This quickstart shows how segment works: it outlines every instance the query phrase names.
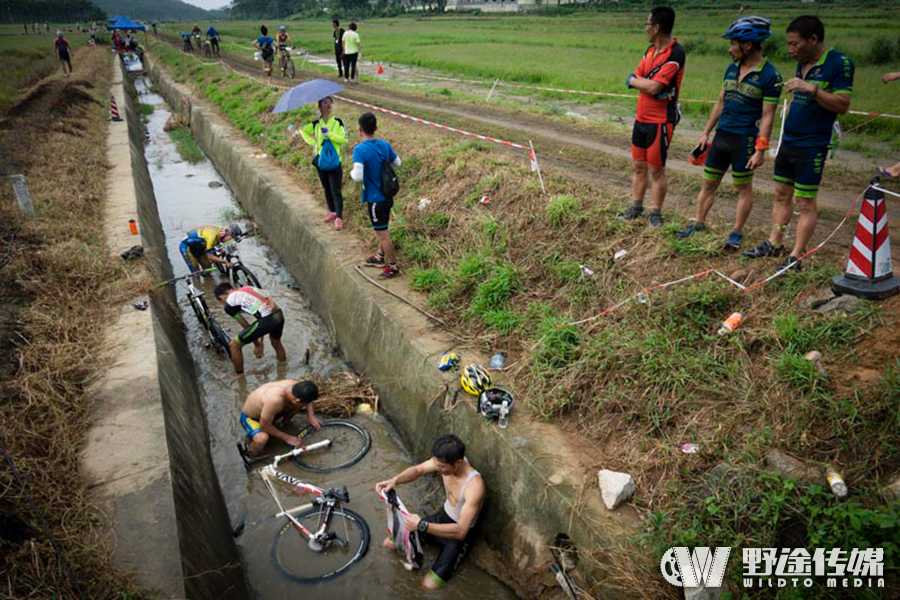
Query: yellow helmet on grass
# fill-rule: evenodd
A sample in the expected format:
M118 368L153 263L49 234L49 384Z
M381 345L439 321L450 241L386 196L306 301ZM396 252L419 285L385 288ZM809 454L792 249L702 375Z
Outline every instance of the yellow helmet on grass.
M477 364L471 364L466 367L461 375L460 382L463 389L468 393L477 396L491 387L492 382L491 377L484 368Z

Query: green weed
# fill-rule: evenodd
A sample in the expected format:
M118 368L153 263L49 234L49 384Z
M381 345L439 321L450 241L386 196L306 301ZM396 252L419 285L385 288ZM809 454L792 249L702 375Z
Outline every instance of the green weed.
M183 127L168 132L169 136L175 144L179 154L183 159L192 164L200 163L204 160L205 156L196 142L189 128Z
M545 207L544 211L547 218L551 225L555 227L559 227L568 222L574 219L579 208L579 204L576 198L570 194L563 194L552 197Z
M518 290L521 282L518 270L512 265L497 266L491 277L477 285L471 305L472 311L480 315L484 315L490 311L504 308L506 304Z
M439 268L430 268L426 269L418 269L411 272L411 282L413 289L420 291L429 292L440 288L445 285L447 279L444 273Z

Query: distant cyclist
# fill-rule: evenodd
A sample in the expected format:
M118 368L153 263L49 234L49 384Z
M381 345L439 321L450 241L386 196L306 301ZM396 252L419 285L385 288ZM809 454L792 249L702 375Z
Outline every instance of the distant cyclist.
M63 71L67 78L72 72L72 67L70 53L70 42L65 38L62 30L58 30L56 39L54 41L55 51L58 59L62 65Z
M208 40L214 53L218 56L219 54L219 35L217 31L211 23L206 33L207 40Z
M230 342L230 351L236 374L241 375L244 369L242 347L250 343L254 343L254 356L261 358L264 352L263 338L268 335L279 362L286 362L286 353L281 341L284 325L284 316L282 311L275 303L267 291L251 286L246 286L236 289L229 283L220 283L214 289L214 294L219 301L223 303L225 312L239 322L244 329ZM251 324L245 319L244 314L254 317L255 321Z
M188 232L181 241L179 250L191 272L198 272L200 267L209 268L212 262L228 265L229 261L215 255L214 250L220 244L242 233L240 226L236 224L224 227L202 226Z
M676 234L682 239L706 228L705 219L715 200L717 190L726 171L731 167L733 180L738 193L734 228L724 243L725 250L738 250L743 238L742 230L751 212L753 204L753 191L752 184L754 171L764 163L781 90L782 79L774 65L768 62L761 49L762 43L771 36L771 21L762 17L748 16L735 20L722 37L730 40L729 54L734 62L727 67L724 77L724 83L698 144L698 149L709 149L704 168L704 180L698 196L695 222ZM713 141L709 139L714 128L716 132Z
M286 64L283 58L287 55L290 38L285 25L281 25L279 28L279 32L276 36L277 51L282 61L281 63L282 75L285 75L286 71Z
M268 29L264 24L260 28L261 35L252 44L260 51L263 64L263 70L269 80L271 79L272 66L274 59L274 52L275 39L268 35Z
M193 52L193 47L191 39L192 35L189 33L180 33L183 41L183 45L182 49L186 52Z

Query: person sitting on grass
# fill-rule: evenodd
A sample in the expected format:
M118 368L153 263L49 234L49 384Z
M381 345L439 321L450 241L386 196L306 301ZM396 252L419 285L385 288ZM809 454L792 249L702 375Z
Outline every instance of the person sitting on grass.
M376 484L376 493L387 492L401 484L409 483L425 475L437 473L442 477L446 498L441 511L424 518L412 513L406 520L406 529L418 531L424 542L440 546L440 553L421 584L428 589L438 589L448 581L468 551L472 540L472 530L485 500L486 488L482 475L466 460L464 443L456 435L449 434L438 437L432 448L432 456L429 460L406 469L394 477ZM382 544L385 549L396 550L393 540L385 539Z
M282 310L276 305L267 291L248 285L235 290L229 282L217 284L214 290L215 297L224 304L225 312L239 322L243 328L230 343L230 354L237 375L243 374L244 366L242 347L253 342L255 358L262 358L264 351L263 338L268 335L271 344L276 353L277 360L282 363L286 361L286 352L281 342L284 326L284 316ZM249 324L243 314L251 315L256 319L253 323Z
M264 384L250 394L243 405L239 420L249 439L250 445L238 441L238 448L242 458L248 464L262 453L270 438L276 438L295 448L303 445L299 437L286 433L274 424L279 421L283 429L300 409L306 409L308 424L319 430L323 425L316 416L313 404L320 394L315 382L287 379Z
M395 250L388 231L389 222L393 199L386 196L382 190L382 166L385 161L398 168L402 161L388 142L376 138L377 120L374 114L367 112L359 117L359 133L363 141L353 149L353 164L351 175L353 181L362 182L362 200L366 207L379 247L375 254L366 259L365 266L384 267L378 279L387 279L400 275L400 270L396 265Z
M274 38L268 36L268 28L263 24L260 28L261 35L252 44L260 51L263 64L263 70L269 80L271 79L271 75L275 52L274 48L275 42Z

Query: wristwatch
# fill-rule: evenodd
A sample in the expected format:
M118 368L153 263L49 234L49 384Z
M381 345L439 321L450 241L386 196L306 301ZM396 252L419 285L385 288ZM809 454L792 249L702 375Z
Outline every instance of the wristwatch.
M418 522L417 528L418 532L423 534L427 532L427 528L429 523L423 519Z

